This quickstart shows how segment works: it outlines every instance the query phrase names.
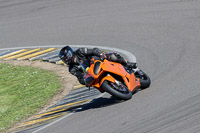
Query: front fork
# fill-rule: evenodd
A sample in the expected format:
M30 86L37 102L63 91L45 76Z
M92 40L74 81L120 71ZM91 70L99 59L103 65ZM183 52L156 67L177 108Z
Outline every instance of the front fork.
M108 75L106 76L101 80L100 85L101 86L105 80L115 83L116 81L110 74L106 74Z

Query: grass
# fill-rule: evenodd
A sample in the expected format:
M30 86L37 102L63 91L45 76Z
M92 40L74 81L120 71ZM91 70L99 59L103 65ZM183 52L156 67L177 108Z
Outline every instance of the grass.
M46 104L46 103L56 92L61 86L61 84L57 76L54 74L50 72L43 70L30 67L19 66L15 66L8 64L0 64L0 132L4 131L25 118L32 115L38 111L42 106Z

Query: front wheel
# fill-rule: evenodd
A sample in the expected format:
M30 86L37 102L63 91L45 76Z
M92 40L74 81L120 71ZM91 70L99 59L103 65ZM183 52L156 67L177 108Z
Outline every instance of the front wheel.
M140 80L141 87L139 88L144 89L145 89L149 87L151 83L151 81L148 75L141 70L139 70L139 71L135 73L136 78L139 78Z
M102 88L107 92L116 97L120 99L127 100L131 99L132 98L132 94L126 86L122 84L118 85L120 84L113 83L109 81L107 81L105 80L102 85Z

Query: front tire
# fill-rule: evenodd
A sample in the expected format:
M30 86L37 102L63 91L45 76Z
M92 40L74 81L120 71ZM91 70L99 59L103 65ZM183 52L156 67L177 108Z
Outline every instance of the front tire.
M145 89L149 87L151 83L151 81L148 75L141 70L140 71L139 73L138 71L136 75L135 73L136 78L139 78L140 80L141 87L139 88L144 89Z
M115 87L110 84L111 82L105 80L102 85L102 88L107 92L116 97L120 99L127 100L131 99L132 98L132 94L126 86L124 86L124 89L126 89L126 92L122 93L124 92L118 91L118 90L114 88Z

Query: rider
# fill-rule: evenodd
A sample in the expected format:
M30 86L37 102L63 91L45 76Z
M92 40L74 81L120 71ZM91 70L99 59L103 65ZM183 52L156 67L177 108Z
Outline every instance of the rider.
M81 68L81 63L83 63L83 62L89 66L90 66L90 59L95 56L95 57L100 59L101 60L107 59L107 60L119 63L129 68L133 68L133 69L137 68L137 64L132 62L126 61L122 56L117 53L111 52L113 53L105 53L100 50L97 48L90 49L88 48L78 48L78 49L74 51L70 46L66 46L62 48L59 53L59 56L62 61L69 66L69 72L77 77L79 82L84 85L86 84L87 85L85 81L87 80L84 77L85 74Z

